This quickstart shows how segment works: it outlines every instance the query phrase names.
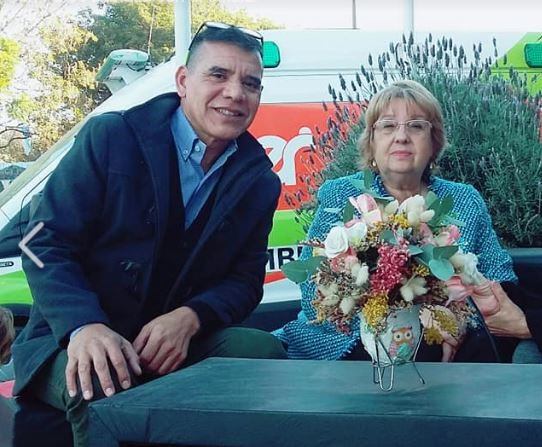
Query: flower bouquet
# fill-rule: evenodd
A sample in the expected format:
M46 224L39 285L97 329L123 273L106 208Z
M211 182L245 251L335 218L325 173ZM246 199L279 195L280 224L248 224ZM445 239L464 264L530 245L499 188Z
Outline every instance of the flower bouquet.
M365 171L363 180L350 180L363 193L356 197L351 197L343 212L343 221L331 228L325 240L309 240L302 243L313 248L312 257L285 264L282 269L286 277L298 283L310 278L316 283L316 292L312 303L316 311L315 324L329 322L342 332L348 333L359 316L362 343L377 367L378 377L374 380L382 385L383 368L413 361L423 335L428 344L441 343L451 338L461 338L474 310L466 301L473 286L486 281L477 269L477 257L471 253L464 253L457 244L462 224L452 216L453 200L450 196L439 198L431 191L424 197L416 195L399 204L397 200L375 195L371 190L373 179L372 171Z

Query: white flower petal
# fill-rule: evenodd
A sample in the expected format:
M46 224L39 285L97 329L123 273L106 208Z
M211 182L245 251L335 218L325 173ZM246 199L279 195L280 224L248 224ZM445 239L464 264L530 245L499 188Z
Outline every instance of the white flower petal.
M353 226L346 228L346 231L349 242L354 245L358 244L366 238L367 232L367 225L363 222L356 222Z
M368 281L369 277L369 270L367 264L363 264L359 269L356 276L355 282L357 286L360 286L364 284Z
M348 248L348 236L344 227L340 226L336 226L331 229L324 242L325 253L328 258L333 258L341 254L346 252Z
M341 301L339 306L344 315L348 315L352 310L354 308L355 302L354 298L352 297L346 297L341 300Z
M325 306L336 306L339 301L340 301L340 297L337 295L328 295L322 300L322 304Z
M427 211L423 211L420 215L420 221L423 222L429 222L434 216L435 215L435 211L433 210L425 210Z
M405 301L410 302L414 299L414 293L411 287L410 287L407 282L407 284L406 284L400 288L400 292L402 296Z
M394 200L390 202L385 206L384 211L387 215L395 214L397 211L399 207L399 203L398 200Z

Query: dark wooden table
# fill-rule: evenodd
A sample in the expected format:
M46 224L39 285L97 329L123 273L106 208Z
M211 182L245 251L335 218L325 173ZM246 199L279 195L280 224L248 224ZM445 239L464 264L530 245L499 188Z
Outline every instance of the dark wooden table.
M212 358L186 369L90 405L90 434L92 447L109 447L142 443L154 445L169 444L185 446L255 446L259 447L342 446L454 446L505 446L522 447L542 445L542 365L418 363L418 367L426 380L426 385L421 385L411 364L397 368L395 387L391 392L383 392L372 381L372 368L369 362L345 362L224 359Z

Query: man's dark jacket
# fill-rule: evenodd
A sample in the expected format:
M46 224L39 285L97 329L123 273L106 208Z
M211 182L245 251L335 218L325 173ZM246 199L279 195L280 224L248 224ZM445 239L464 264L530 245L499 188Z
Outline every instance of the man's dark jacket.
M29 231L39 222L46 224L27 245L45 265L42 270L25 255L23 265L34 299L29 322L13 346L17 394L27 386L40 368L59 350L66 347L72 331L84 324L104 323L131 341L151 318L143 313L153 298L148 295L158 251L167 226L170 201L170 172L179 172L170 166L174 142L170 127L171 116L180 104L176 94L165 94L127 111L107 113L90 119L77 136L74 146L63 159L44 188L43 196L28 226ZM195 310L203 328L223 326L242 321L262 299L268 237L281 186L261 145L248 132L238 137L238 150L228 159L214 194L214 203L200 236L190 254L184 254L184 264L171 291L164 299L163 313L185 304Z

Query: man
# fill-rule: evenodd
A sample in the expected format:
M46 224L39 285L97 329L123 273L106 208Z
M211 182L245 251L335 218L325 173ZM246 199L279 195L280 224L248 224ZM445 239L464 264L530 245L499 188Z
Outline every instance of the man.
M35 302L28 324L13 348L16 376L15 393L27 393L65 411L73 430L75 446L86 445L87 401L111 395L145 380L166 374L210 356L285 358L283 348L269 333L226 326L242 321L260 302L267 258L267 240L281 186L262 147L247 131L259 106L262 74L262 38L252 32L221 24L208 24L200 29L189 48L189 61L176 72L177 94L164 94L126 112L105 114L90 120L47 184L40 203L29 224L29 229L42 221L45 226L28 245L45 266L42 270L28 258L22 259Z

